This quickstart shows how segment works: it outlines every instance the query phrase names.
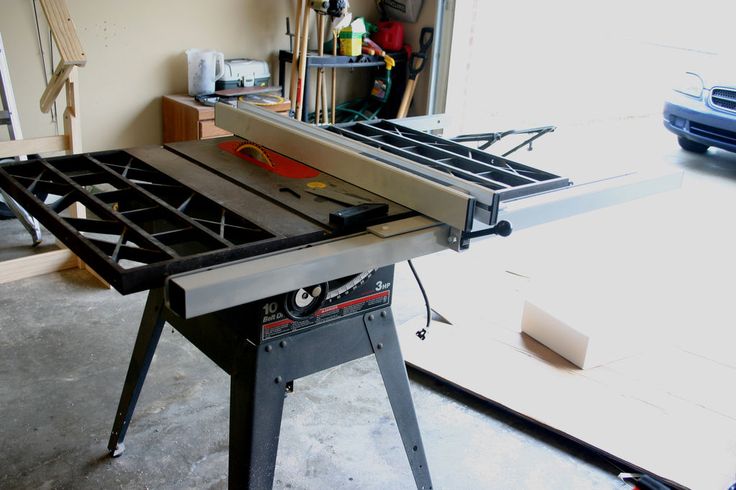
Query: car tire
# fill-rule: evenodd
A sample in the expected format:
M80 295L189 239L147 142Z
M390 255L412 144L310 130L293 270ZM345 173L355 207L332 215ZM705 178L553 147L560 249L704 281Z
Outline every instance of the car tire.
M678 142L681 148L689 152L701 154L706 153L709 147L708 145L703 144L693 141L687 139L683 137L678 137Z

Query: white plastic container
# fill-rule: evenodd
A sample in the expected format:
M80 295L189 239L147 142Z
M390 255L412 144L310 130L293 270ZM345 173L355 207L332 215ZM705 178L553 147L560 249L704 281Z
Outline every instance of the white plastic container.
M223 53L212 50L203 50L191 48L185 51L188 62L188 92L190 96L203 95L211 94L215 92L215 82L224 75L224 57Z

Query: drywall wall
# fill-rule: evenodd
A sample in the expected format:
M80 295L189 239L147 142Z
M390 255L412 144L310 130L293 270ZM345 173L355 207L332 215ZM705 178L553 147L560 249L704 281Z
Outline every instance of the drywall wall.
M83 130L83 147L88 150L155 143L160 143L160 95L186 91L186 66L183 50L189 47L211 47L223 51L226 56L247 56L269 59L272 53L288 45L288 39L282 33L288 2L276 2L267 9L249 10L247 1L223 0L218 3L218 11L213 11L205 2L190 0L161 0L154 2L132 0L127 2L68 0L69 9L88 57L88 65L80 70L81 110ZM48 115L39 114L38 99L44 87L43 73L34 23L32 2L25 0L4 0L0 27L5 43L23 129L25 137L54 134L55 128ZM39 7L44 40L47 35L47 28Z
M277 54L279 49L288 49L288 39L285 35L285 17L292 15L296 1L257 3L244 0L220 0L215 3L198 0L114 1L66 0L88 58L87 66L80 70L81 110L83 133L83 148L87 151L161 143L160 97L165 94L187 92L185 49L192 47L217 49L229 57L246 57L269 60L273 79L277 80ZM49 115L39 113L38 100L45 85L33 10L33 2L28 0L2 0L0 27L6 49L23 131L25 137L52 135L59 131ZM375 8L372 0L352 0L353 13L375 19ZM38 6L44 49L48 47L48 27ZM425 3L421 22L434 11L433 0ZM421 98L426 91L423 84L417 89L418 107L424 107ZM417 34L407 38L412 44L416 43Z

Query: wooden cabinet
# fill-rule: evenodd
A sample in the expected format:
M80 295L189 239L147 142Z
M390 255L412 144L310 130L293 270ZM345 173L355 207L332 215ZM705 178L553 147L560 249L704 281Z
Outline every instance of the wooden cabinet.
M214 107L201 105L191 97L184 95L165 95L162 99L163 133L163 143L213 138L232 135L230 133L215 126L214 117Z

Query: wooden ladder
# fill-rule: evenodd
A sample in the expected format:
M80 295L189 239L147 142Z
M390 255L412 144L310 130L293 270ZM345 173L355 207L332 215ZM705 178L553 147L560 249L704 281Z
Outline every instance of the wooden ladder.
M20 139L19 124L12 126L12 118L17 116L13 100L13 110L6 108L14 133L9 141L0 141L0 158L17 157L22 158L29 154L40 154L53 152L66 151L72 154L81 152L81 129L78 109L79 97L77 78L78 68L86 65L86 56L73 23L65 0L39 0L60 56L60 60L40 100L40 110L45 113L49 111L62 89L66 89L66 102L63 114L64 124L64 134L60 135L25 139ZM65 248L60 249L0 262L0 284L8 282L77 266L86 267L72 252ZM69 210L72 217L85 217L85 210L79 203L75 203ZM9 86L9 73L5 72L3 76ZM100 278L91 269L87 268L95 277Z

